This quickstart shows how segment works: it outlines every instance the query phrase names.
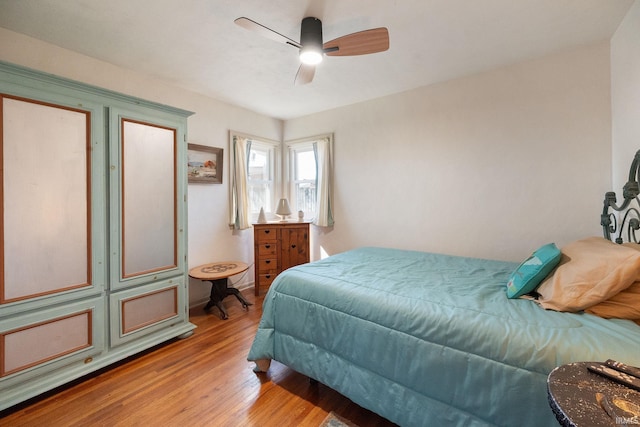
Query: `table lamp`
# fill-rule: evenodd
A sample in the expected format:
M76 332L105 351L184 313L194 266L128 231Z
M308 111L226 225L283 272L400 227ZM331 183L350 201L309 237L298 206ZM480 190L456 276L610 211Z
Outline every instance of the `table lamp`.
M291 211L288 200L289 199L283 198L281 199L280 199L277 205L277 208L275 212L277 215L281 216L281 221L285 221L286 216L291 215Z

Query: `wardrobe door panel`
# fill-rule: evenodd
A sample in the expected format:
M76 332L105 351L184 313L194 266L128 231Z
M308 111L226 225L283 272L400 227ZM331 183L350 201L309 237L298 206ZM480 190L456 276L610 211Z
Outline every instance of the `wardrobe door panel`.
M5 351L2 369L3 375L24 369L91 346L91 314L89 310L20 329L3 335ZM57 339L49 339L53 336Z
M111 323L110 327L111 337L111 346L117 346L138 339L149 334L163 330L170 326L183 323L187 318L185 283L181 278L177 278L132 288L114 293L110 297Z
M27 378L35 377L55 368L77 362L81 364L90 363L91 359L86 359L104 351L105 345L104 327L105 311L104 299L95 298L10 318L0 320L0 378L10 382L2 385L10 388L12 381L9 377L16 378L20 377Z
M123 173L122 182L123 216L122 231L122 269L124 278L177 267L176 238L176 130L148 123L121 118L122 159L121 160Z
M131 333L144 327L178 315L177 299L178 287L176 286L171 288L162 290L158 290L130 298L122 301L122 334Z
M89 155L91 118L89 112L27 99L0 96L2 117L2 214L2 281L0 303L6 303L88 286L91 282L91 171Z

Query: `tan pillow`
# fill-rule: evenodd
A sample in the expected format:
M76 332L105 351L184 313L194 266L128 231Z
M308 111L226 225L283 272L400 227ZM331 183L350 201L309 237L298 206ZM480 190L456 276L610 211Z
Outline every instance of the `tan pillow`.
M635 249L636 250L640 250L640 244L631 242L625 242L621 244L623 246Z
M610 299L636 282L640 280L640 251L635 249L613 243L601 237L591 237L570 243L562 248L562 258L557 268L545 279L537 290L540 295L538 302L543 308L561 311L581 311L594 305Z
M605 318L617 318L633 320L637 322L640 321L640 282L635 282L626 289L607 300L587 308L586 312Z

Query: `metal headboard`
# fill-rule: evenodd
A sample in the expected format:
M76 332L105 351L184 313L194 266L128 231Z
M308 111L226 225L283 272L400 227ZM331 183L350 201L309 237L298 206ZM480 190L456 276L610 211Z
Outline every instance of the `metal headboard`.
M601 224L603 228L604 237L621 245L625 241L623 237L626 232L626 241L637 243L636 231L640 229L640 201L638 197L640 193L640 187L638 182L640 179L640 150L636 152L630 168L628 181L623 188L623 196L624 200L621 206L616 205L616 192L608 192L605 194L603 210L601 216Z

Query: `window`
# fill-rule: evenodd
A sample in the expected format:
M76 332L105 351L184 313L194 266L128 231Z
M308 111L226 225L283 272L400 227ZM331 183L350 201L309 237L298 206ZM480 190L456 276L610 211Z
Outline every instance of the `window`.
M312 143L314 141L304 141L306 142L293 143L289 145L289 167L290 175L289 179L290 187L290 203L293 211L297 211L302 210L307 218L314 218L316 207L316 161Z
M319 226L333 226L332 201L332 148L333 138L332 134L283 143L230 132L230 145L231 149L229 223L234 229L243 229L250 228L251 222L257 220L261 207L269 220L274 218L273 212L278 198L287 198L293 211L303 211L306 219ZM281 162L281 156L286 157L285 161Z
M248 156L248 180L247 185L249 196L249 214L256 218L261 208L266 212L272 212L275 206L276 191L276 145L266 142L252 140Z
M313 220L313 224L323 227L330 227L334 224L332 203L333 135L326 134L314 137L286 143L287 150L285 152L287 156L288 178L290 204L294 210L303 210L305 218Z

